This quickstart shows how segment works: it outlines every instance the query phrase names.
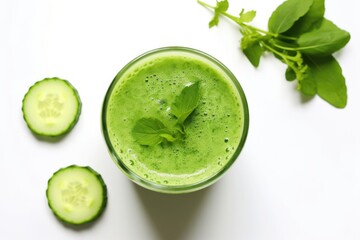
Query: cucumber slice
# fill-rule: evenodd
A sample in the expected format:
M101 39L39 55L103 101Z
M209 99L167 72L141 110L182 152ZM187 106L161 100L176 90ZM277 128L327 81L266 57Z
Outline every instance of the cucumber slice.
M29 128L35 134L42 136L54 137L63 135L69 132L76 124L79 118L81 110L81 101L77 90L66 80L55 78L46 78L37 82L29 88L23 99L22 106L23 117Z
M58 219L65 223L76 225L92 222L98 217L99 217L105 208L107 201L107 188L100 174L99 174L90 167L86 166L69 165L68 167L62 168L55 172L48 182L46 193L49 207Z

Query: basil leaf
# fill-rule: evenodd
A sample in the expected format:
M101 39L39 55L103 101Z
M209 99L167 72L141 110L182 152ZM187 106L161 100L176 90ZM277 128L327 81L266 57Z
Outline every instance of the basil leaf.
M260 59L263 53L264 53L264 49L263 49L258 41L256 42L254 42L247 44L246 45L241 47L243 52L247 58L254 67L258 67L260 62ZM242 41L244 39L243 37Z
M287 67L285 74L285 77L287 81L292 81L296 79L296 74L294 70L290 67Z
M349 42L350 38L350 34L346 31L339 28L333 23L325 18L321 23L320 27L310 32L304 34L299 37L297 41L298 46L297 50L299 50L303 53L310 55L315 55L322 56L329 55L339 50L345 46Z
M195 82L195 83L185 87L180 94L176 97L174 102L171 106L171 110L172 114L176 116L178 120L178 124L183 124L188 117L195 109L198 105L200 100L200 89L199 82Z
M226 12L229 6L227 0L216 0L221 2L226 2L226 6L220 11L219 2L216 7L209 5L201 0L197 0L202 6L215 10L218 15L221 14L239 25L242 36L241 43L241 49L250 62L256 67L259 65L262 54L266 51L271 53L288 67L285 73L285 78L289 81L297 80L298 84L298 90L307 95L313 96L317 94L322 98L337 107L342 108L346 106L347 100L347 93L345 80L342 74L341 68L332 54L345 46L350 41L350 34L324 18L325 8L325 0L285 0L272 14L268 22L268 31L263 30L245 23L251 21L255 16L255 11L251 11L246 13L242 10L239 17Z
M283 33L290 29L299 18L303 16L308 12L310 8L313 3L313 0L287 0L280 5L272 14L268 22L268 27L269 31L276 34Z
M308 12L296 22L295 23L285 34L285 35L290 36L299 36L304 33L310 31L315 28L318 27L323 19L325 11L325 6L324 1L326 0L314 0Z
M316 93L323 99L332 105L338 108L345 108L347 101L347 89L341 67L334 57L330 55L331 56L322 57L304 56L304 59L307 64L309 68L307 74L302 82L302 88L304 88L304 80L307 84L306 89L302 89L302 92L307 92L311 94L314 90L314 86L310 86L316 84Z
M142 145L153 146L151 145L156 145L162 142L166 139L166 140L171 142L175 140L170 131L166 127L159 119L153 118L140 118L136 123L132 131L132 134L136 142L137 142Z
M311 71L311 70L308 65L308 68L304 77L304 78L299 81L298 86L298 90L299 90L304 94L308 96L312 96L316 95L317 91L316 80L316 76L313 74L314 70Z

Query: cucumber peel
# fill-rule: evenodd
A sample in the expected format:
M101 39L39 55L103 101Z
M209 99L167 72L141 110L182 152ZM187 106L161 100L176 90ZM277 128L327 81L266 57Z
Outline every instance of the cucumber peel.
M72 165L60 169L54 173L52 177L48 180L48 184L46 192L47 201L50 208L56 217L63 222L72 225L80 225L91 222L98 218L105 209L107 202L107 187L100 174L88 166L83 166Z
M29 129L35 134L39 136L52 137L62 136L70 131L76 124L80 116L82 104L77 90L71 85L69 81L54 77L55 78L46 78L37 82L29 88L28 92L25 95L22 102L22 107L23 117Z

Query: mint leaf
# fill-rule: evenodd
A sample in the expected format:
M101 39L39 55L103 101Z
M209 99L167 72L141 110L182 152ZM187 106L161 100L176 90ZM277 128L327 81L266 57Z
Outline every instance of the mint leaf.
M350 40L350 34L346 31L339 28L332 22L326 19L324 19L321 24L319 28L315 29L311 32L305 33L298 38L297 43L300 46L296 49L305 54L312 55L318 55L323 56L330 55L344 47Z
M290 29L299 18L303 16L308 12L310 8L313 3L313 0L287 0L280 5L272 14L268 22L268 28L270 32L277 34L285 32Z
M142 118L138 120L132 130L132 134L136 142L138 142L140 145L151 146L159 144L165 141L172 142L176 141L178 137L185 135L185 127L184 122L195 109L198 105L200 100L199 82L196 82L184 87L179 95L175 98L175 102L171 106L171 110L173 115L177 118L177 122L173 125L172 129L168 127L160 120L156 118Z
M195 82L190 85L186 86L182 91L175 99L174 103L171 106L171 111L173 115L177 118L177 123L181 125L183 125L185 121L188 117L195 109L198 105L200 100L200 89L199 82Z
M159 119L153 118L140 118L136 123L132 131L132 134L136 142L137 142L142 145L153 146L151 145L156 145L166 140L171 142L175 141L175 137L173 137L171 132Z

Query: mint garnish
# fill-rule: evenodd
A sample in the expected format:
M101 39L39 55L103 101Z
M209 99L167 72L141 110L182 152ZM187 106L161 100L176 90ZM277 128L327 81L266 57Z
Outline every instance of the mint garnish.
M200 93L199 82L197 82L192 84L185 87L180 94L175 98L175 102L172 104L171 109L172 114L176 116L177 120L177 123L182 126L183 126L185 121L189 116L195 109L198 106L200 98Z
M132 130L132 134L136 142L138 142L140 145L151 146L159 144L165 141L173 142L179 138L185 136L185 122L198 105L200 100L200 89L199 82L195 82L188 85L183 88L180 94L176 97L174 102L171 106L171 113L176 117L176 121L172 127L166 126L160 119L152 117L148 118L142 118L138 120Z

